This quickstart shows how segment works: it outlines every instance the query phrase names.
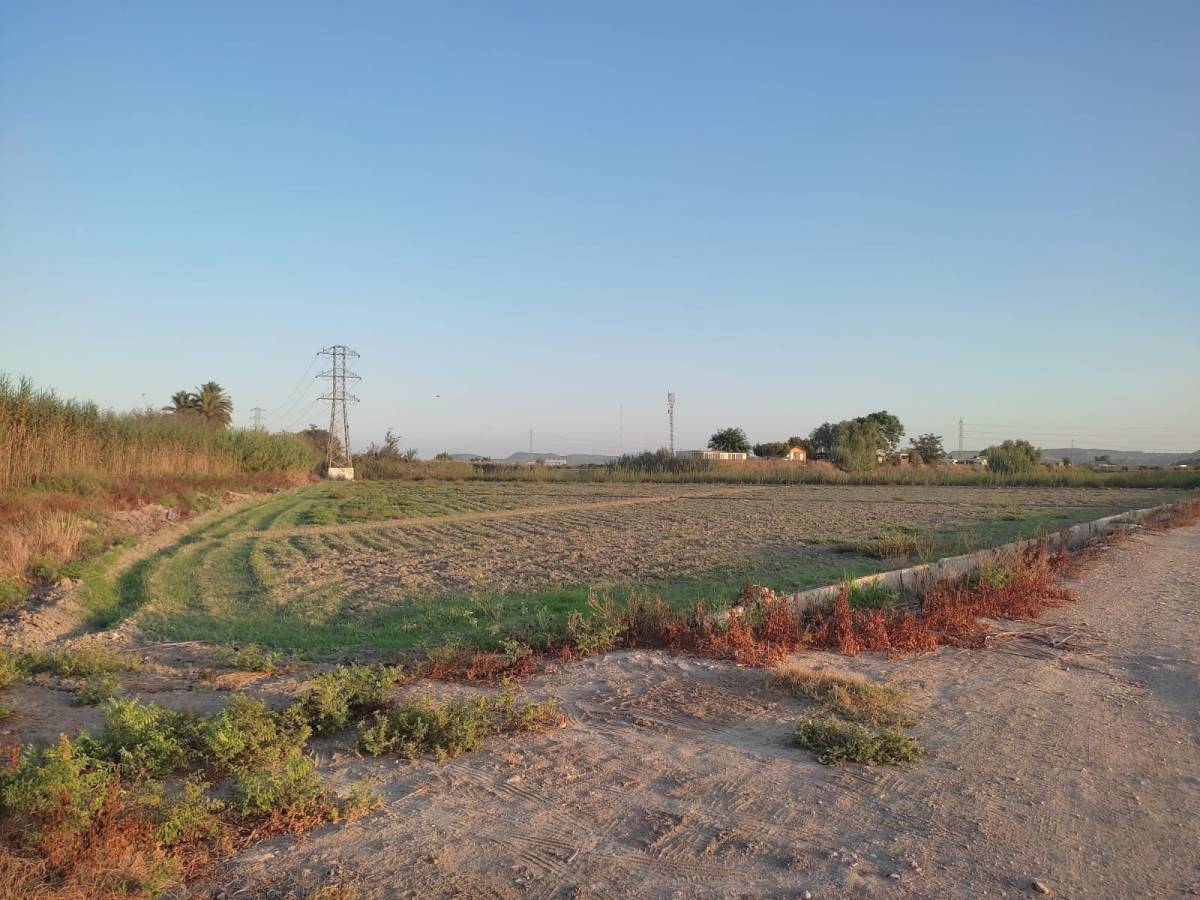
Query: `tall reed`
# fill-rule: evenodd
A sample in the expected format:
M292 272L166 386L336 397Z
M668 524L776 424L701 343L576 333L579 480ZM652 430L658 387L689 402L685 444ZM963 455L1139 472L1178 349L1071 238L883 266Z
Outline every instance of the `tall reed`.
M95 403L61 399L51 391L36 389L27 378L16 382L0 373L0 490L10 490L40 483L63 473L90 471L113 476L152 475L158 474L223 475L309 469L318 462L318 454L302 439L289 435L273 435L251 430L218 430L184 417L150 412L122 414L100 409Z

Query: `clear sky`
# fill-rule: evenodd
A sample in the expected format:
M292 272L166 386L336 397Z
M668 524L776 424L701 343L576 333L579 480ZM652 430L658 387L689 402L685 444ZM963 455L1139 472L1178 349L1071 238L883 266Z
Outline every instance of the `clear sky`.
M271 409L274 428L323 421L317 383L301 379L319 347L341 341L362 353L351 433L363 445L391 427L426 456L443 449L499 454L526 448L532 427L537 451L617 451L666 443L665 392L678 392L677 447L700 446L716 427L740 423L756 441L807 432L819 422L889 408L914 432L936 430L956 447L958 417L968 420L968 448L1019 435L1043 445L1197 450L1200 434L1200 2L935 3L667 2L520 3L0 2L0 369L118 409L165 402L172 391L214 378L229 389L241 424L255 405Z

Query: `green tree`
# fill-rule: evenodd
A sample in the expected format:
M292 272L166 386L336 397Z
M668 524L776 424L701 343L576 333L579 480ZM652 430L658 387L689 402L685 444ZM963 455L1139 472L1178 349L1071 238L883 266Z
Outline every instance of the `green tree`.
M894 453L898 447L901 439L904 435L905 430L898 417L884 410L869 414L858 421L866 421L875 425L881 442L881 447L876 449L885 449L890 452Z
M787 445L790 448L794 448L799 447L804 449L809 453L811 450L809 439L798 436L793 436L788 438Z
M982 455L986 456L989 469L1000 474L1022 474L1036 469L1041 463L1041 450L1025 440L1006 440L1001 444L988 447Z
M931 433L927 433L910 440L911 452L916 452L923 462L934 464L939 462L945 457L942 436Z
M751 449L744 430L739 427L730 427L718 431L711 436L708 443L708 449L736 453L749 453Z
M850 472L861 472L870 470L876 463L876 453L883 441L876 423L866 418L855 419L837 424L831 458L838 466Z
M769 458L782 458L787 455L790 448L789 444L785 442L766 442L754 445L753 452L756 457Z
M811 431L808 441L808 449L810 453L831 456L835 439L837 435L837 425L826 422Z
M171 396L169 404L161 408L163 412L178 414L187 414L195 412L195 396L191 392L184 390L176 392Z
M193 410L208 425L218 428L227 428L232 421L233 405L231 400L218 383L210 381L198 387L193 396L194 400Z

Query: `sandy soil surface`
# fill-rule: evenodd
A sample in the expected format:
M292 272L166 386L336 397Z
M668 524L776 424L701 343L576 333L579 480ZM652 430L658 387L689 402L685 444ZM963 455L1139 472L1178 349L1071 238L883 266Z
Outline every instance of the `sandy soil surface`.
M560 696L569 722L552 733L495 740L483 750L446 763L364 759L331 743L322 750L322 769L334 784L373 779L385 806L361 821L254 847L213 875L229 896L282 896L297 885L352 883L361 897L981 897L1037 895L1035 880L1059 897L1171 897L1200 892L1200 525L1174 531L1138 535L1089 562L1076 577L1079 600L1036 623L1003 623L986 650L947 650L905 661L803 653L788 663L863 673L905 685L917 701L918 732L930 754L910 769L825 768L788 740L806 704L773 691L764 671L651 652L626 652L563 667L527 682L528 694Z

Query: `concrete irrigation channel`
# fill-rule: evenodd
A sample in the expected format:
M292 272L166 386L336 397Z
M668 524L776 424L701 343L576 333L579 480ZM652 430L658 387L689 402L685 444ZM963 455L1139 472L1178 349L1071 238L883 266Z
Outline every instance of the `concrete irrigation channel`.
M1066 527L1043 536L1021 540L966 554L943 558L929 563L876 573L833 584L785 595L784 599L798 612L824 603L836 597L847 582L852 586L879 585L900 593L918 595L932 585L942 580L966 578L1005 555L1042 544L1052 551L1061 550L1074 551L1107 534L1137 526L1149 520L1169 515L1187 501L1179 501L1125 512Z

